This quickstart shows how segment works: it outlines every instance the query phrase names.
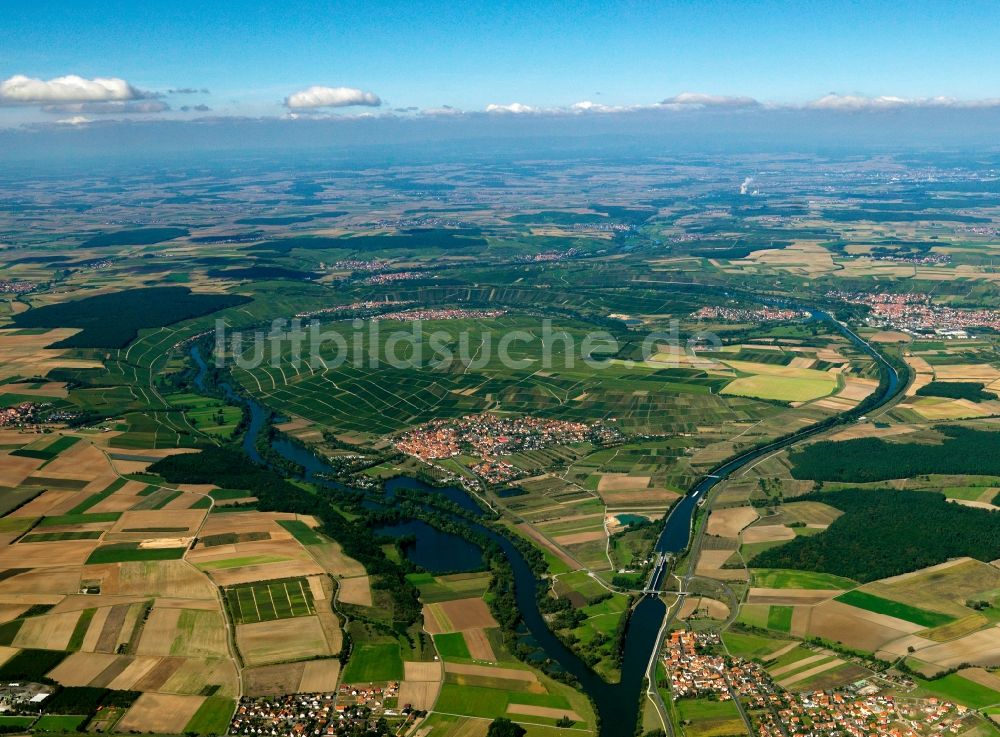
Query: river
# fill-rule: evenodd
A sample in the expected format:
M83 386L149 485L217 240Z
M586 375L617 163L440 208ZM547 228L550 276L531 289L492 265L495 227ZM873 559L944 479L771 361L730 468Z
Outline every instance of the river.
M600 718L600 737L633 737L641 709L639 701L643 683L666 613L666 607L659 596L644 596L632 612L625 639L620 682L610 685L586 665L551 632L537 606L536 597L539 586L547 585L536 578L520 552L506 537L483 525L463 519L470 529L487 536L502 548L513 571L516 599L528 637L560 669L574 676L593 703ZM669 555L683 552L689 545L694 513L711 489L730 475L761 457L800 441L824 428L808 428L776 441L745 452L721 464L693 486L669 514L655 546L655 551L664 555L651 576L650 590L659 591L668 572ZM383 532L416 536L417 543L406 553L413 562L446 569L449 561L464 566L471 563L469 543L453 535L445 535L425 524L405 523L397 529ZM898 373L881 355L848 328L823 311L812 311L814 319L828 321L859 348L878 362L884 377L873 409L884 404L894 397L899 387ZM229 384L221 383L221 387L230 399L249 406L250 421L242 445L254 462L264 462L255 448L257 437L266 424L268 413L259 403L236 393ZM272 442L272 449L305 469L304 478L314 482L335 485L318 476L330 470L322 460L301 446L279 439ZM412 478L398 477L385 484L390 499L395 489L407 487L443 495L468 510L481 511L477 503L462 489L454 487L437 488ZM203 391L207 367L197 348L193 346L191 354L199 369L195 384ZM423 549L435 543L446 550L430 551Z

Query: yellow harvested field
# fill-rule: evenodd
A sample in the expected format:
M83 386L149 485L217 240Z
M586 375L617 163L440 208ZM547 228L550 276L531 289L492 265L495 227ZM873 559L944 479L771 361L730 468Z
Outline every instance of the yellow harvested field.
M710 514L706 529L707 534L722 537L734 538L746 527L758 519L758 512L752 507L735 507L731 508L714 510Z
M122 670L108 683L106 687L118 690L132 690L134 686L159 665L161 658L145 656L137 656L130 659Z
M485 630L477 628L478 629L470 629L463 632L463 637L473 659L490 662L495 662L497 658L493 650Z
M85 635L81 648L83 651L97 651L100 643L100 638L113 607L109 606L104 606L96 609L93 617Z
M845 386L837 393L837 397L857 402L859 402L867 397L877 389L878 383L872 380L851 377L845 380Z
M989 364L983 363L981 364L963 364L941 365L933 366L935 380L958 382L968 381L989 384L1000 379L1000 370Z
M339 581L339 586L338 599L346 603L369 607L373 605L372 596L369 578L363 575L358 577L350 578L346 578Z
M456 674L490 678L496 678L534 683L538 682L536 675L530 670L514 668L485 666L481 665L452 663L448 662L444 667L446 672Z
M699 571L717 571L736 551L735 547L731 549L706 549L702 550L698 558L698 563L697 567Z
M253 697L296 693L301 683L306 663L299 662L258 667L245 669L243 673L245 695Z
M876 656L882 659L891 660L897 658L906 656L914 652L922 650L935 644L932 640L916 635L909 635L899 639L886 643L881 650L876 651Z
M318 545L309 545L306 549L325 570L333 575L346 578L365 575L366 571L360 563L344 554L338 542Z
M190 610L154 606L144 625L136 653L143 655L214 657L229 657L224 621L220 612L199 610Z
M0 392L5 393L52 398L55 397L64 398L68 396L67 386L65 382L49 382L37 387L32 383L11 383L0 386Z
M88 566L84 569L83 578L101 581L102 593L112 595L137 595L191 599L210 599L217 602L217 591L208 578L183 560L131 562Z
M325 571L311 560L307 561L295 560L284 562L269 563L214 570L210 571L211 578L220 587L231 586L242 583L248 583L256 581L317 575L323 575Z
M470 629L496 627L498 626L484 601L476 596L439 603L427 604L423 607L425 623L425 629L431 634L440 634Z
M105 455L96 447L85 441L77 443L45 465L43 475L48 478L79 480L88 482L84 487L88 493L100 491L116 480L117 476L109 464Z
M306 662L297 691L303 693L332 692L336 691L340 668L340 661L334 658L329 659L315 660Z
M82 568L78 566L31 570L13 577L0 581L0 600L9 603L44 603L55 604L62 600L62 595L78 593L80 585L80 575Z
M0 368L0 379L21 376L44 376L54 368L103 368L101 361L63 358L66 349L47 349L46 346L63 340L77 333L79 329L59 328L36 334L26 334L16 335L17 330L7 329L0 329L0 355L4 356Z
M919 651L918 658L924 661L932 663L944 669L949 669L965 664L979 666L994 667L1000 665L1000 626L995 626L988 629L973 633L959 639L947 643L937 644Z
M124 733L132 731L141 732L151 732L163 734L176 734L181 733L206 698L202 696L178 695L154 693L143 693L118 723L115 728Z
M705 617L718 620L727 620L730 614L730 610L728 606L722 602L717 600L705 597L687 597L678 615L680 619L688 619L694 617L701 618Z
M96 678L115 663L121 656L108 653L77 652L71 654L47 675L65 686L87 686Z
M554 542L561 545L573 545L580 544L602 540L606 538L606 532L602 529L592 531L580 532L558 536L553 538Z
M812 608L808 626L809 634L836 642L840 642L850 647L873 652L881 649L892 640L921 631L922 627L903 620L864 610L831 600Z
M181 666L171 674L158 690L169 693L196 694L202 693L206 685L220 685L217 695L231 697L237 695L239 677L232 659L206 659L188 658L182 660Z
M209 515L201 532L202 537L227 533L266 532L270 533L273 539L288 538L292 536L283 528L277 524L277 520L296 520L296 514L287 513L246 511L232 514L218 515Z
M280 620L238 625L236 629L236 641L245 663L249 666L333 655L318 618L314 615Z
M190 535L197 531L209 510L171 510L168 514L160 510L145 510L141 511L125 511L112 529L113 532L121 532L153 529L166 527L179 528L175 535L180 536Z
M442 662L435 662L404 661L404 679L411 681L440 681L443 674Z
M30 607L30 605L22 602L0 602L0 623L10 621L16 618Z
M0 455L0 486L12 488L22 485L26 478L44 463L45 460L27 457L13 456L5 452ZM16 516L39 516L39 514L23 515Z
M599 492L610 491L622 491L643 489L648 488L651 476L634 476L624 473L603 473L600 478L597 489Z
M0 549L0 569L24 567L25 563L30 561L30 565L34 568L58 567L83 564L92 552L99 544L99 540L68 540L9 546L5 549Z
M583 720L574 710L512 703L507 706L507 714L534 716L556 719L567 717L575 722Z
M905 406L915 411L927 420L944 420L967 419L991 416L1000 414L1000 401L990 401L978 403L963 399L948 399L932 397L922 397L907 402Z
M784 525L756 525L746 530L742 533L742 541L746 544L793 540L796 536L794 530Z
M47 614L26 619L11 644L15 647L59 650L66 649L75 626L81 615L80 611L57 614Z
M912 341L912 336L901 332L884 330L874 333L869 339L870 342L881 343L908 343Z
M633 505L668 505L681 496L678 492L660 487L653 487L640 489L612 491L608 490L598 492L606 504L610 507L619 507Z
M436 701L442 685L440 681L415 681L405 680L400 683L397 703L404 708L408 705L412 708L427 711L432 709Z

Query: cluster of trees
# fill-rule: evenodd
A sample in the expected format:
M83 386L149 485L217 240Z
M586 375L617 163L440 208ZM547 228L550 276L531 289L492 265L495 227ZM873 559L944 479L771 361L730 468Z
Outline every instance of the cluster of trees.
M964 399L979 402L997 399L997 394L985 390L985 384L977 382L945 382L933 381L915 391L917 395L943 398Z
M799 501L819 501L845 512L820 535L799 538L759 554L749 563L756 568L782 568L830 573L864 582L872 581L940 563L952 558L966 556L985 561L1000 558L1000 513L952 504L942 494L934 492L848 489L833 492L814 493L798 498Z
M864 483L932 474L1000 475L1000 455L996 451L1000 444L1000 433L957 426L947 426L939 429L946 437L940 444L887 442L878 438L865 438L843 441L823 441L811 444L791 454L792 476L797 479Z
M186 287L154 287L119 291L35 308L13 317L14 323L18 328L36 328L75 327L83 331L52 345L54 347L121 348L129 344L142 328L160 327L251 301L249 297L237 295L193 293Z

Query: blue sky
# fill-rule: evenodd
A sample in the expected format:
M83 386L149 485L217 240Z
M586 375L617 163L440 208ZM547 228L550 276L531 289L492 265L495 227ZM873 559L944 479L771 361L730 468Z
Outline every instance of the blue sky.
M580 102L592 103L584 112L645 108L687 92L713 96L686 99L681 107L727 107L736 97L779 107L802 107L826 98L827 109L956 104L1000 105L1000 54L996 53L1000 3L994 2L723 2L591 2L494 1L490 2L253 0L214 2L186 0L109 1L55 0L39 3L7 0L3 13L4 38L0 46L0 127L56 121L82 123L115 119L188 119L206 116L416 115L450 111L581 112ZM74 92L96 78L108 78L125 87ZM53 92L46 83L68 75L82 77ZM5 91L2 80L16 79L20 91Z

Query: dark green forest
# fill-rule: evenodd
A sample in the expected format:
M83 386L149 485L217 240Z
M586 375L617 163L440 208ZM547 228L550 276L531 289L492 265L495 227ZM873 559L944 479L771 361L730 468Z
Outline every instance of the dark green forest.
M848 489L832 492L819 492L797 497L795 501L815 501L830 505L844 512L825 532L814 536L801 537L761 553L750 561L751 567L789 569L830 573L863 582L867 582L941 563L952 558L966 556L987 562L1000 558L1000 513L949 503L943 494L934 492Z
M984 390L985 386L983 383L971 382L943 382L933 381L917 390L915 395L944 398L965 399L976 402L987 401L997 399L997 394Z
M81 328L82 331L51 346L61 348L122 348L134 340L141 329L165 326L251 301L249 297L238 295L194 293L186 287L154 287L108 293L62 303L42 306L14 316L13 321L18 328Z
M887 442L877 438L865 438L843 441L821 441L791 453L791 475L797 479L863 483L933 474L1000 475L1000 433L972 429L960 426L947 426L936 428L946 437L940 444Z

